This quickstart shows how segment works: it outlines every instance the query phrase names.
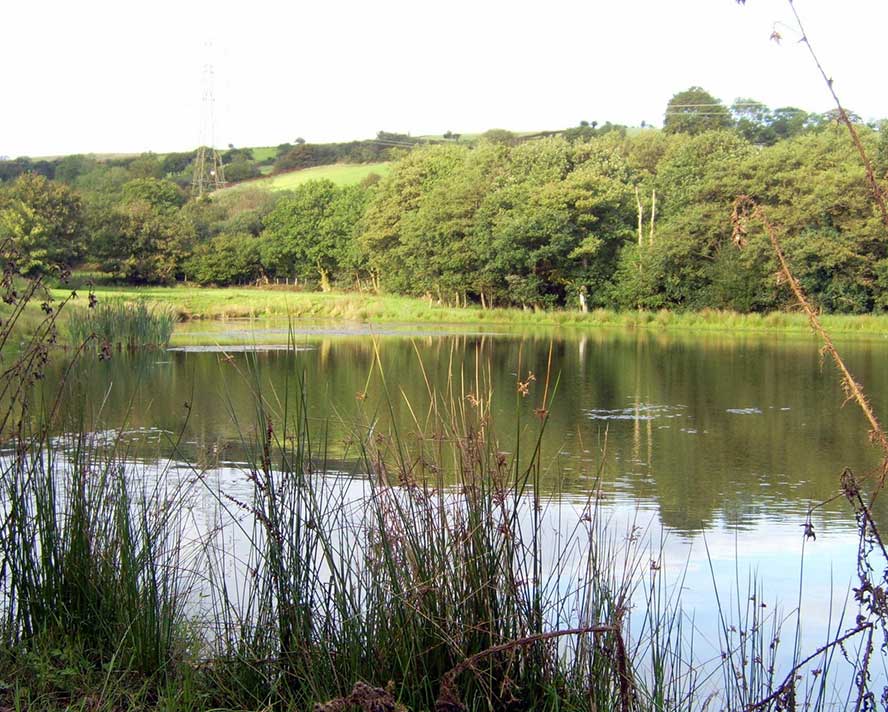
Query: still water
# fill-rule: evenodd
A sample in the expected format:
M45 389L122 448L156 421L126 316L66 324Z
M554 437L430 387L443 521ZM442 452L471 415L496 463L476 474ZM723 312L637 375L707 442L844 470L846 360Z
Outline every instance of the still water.
M239 467L255 440L256 392L291 413L303 393L317 449L340 471L356 472L355 443L369 433L395 433L407 442L432 434L443 403L451 413L490 407L490 431L505 454L532 447L541 431L540 408L548 415L541 437L543 471L539 486L552 507L554 532L569 513L578 517L593 495L617 536L648 539L700 634L699 655L717 657L719 646L713 593L746 592L752 579L761 588L776 621L794 621L801 606L803 654L825 642L828 628L849 627L837 621L855 577L857 539L853 512L837 494L839 475L846 467L861 475L876 468L880 455L868 442L866 421L853 404L842 407L844 398L835 368L821 358L814 339L758 335L585 331L482 332L408 325L382 328L308 325L291 333L280 325L238 326L195 324L176 336L179 343L225 341L229 346L179 346L169 351L83 363L73 377L80 396L73 416L95 428L123 434L130 457L144 462L170 457L199 464L233 494L250 486ZM888 410L888 340L855 341L837 344L879 413ZM817 539L803 536L808 515ZM879 506L876 519L888 528L885 508Z

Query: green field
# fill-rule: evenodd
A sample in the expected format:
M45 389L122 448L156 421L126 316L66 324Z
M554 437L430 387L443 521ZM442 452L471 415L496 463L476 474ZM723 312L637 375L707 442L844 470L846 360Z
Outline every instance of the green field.
M258 162L276 158L278 150L276 147L256 147L249 149L251 152L254 160Z
M388 173L391 164L386 162L363 164L333 164L284 173L264 178L241 182L224 190L235 190L244 187L268 189L274 191L294 189L300 185L313 180L329 180L340 186L357 184L373 173L384 175Z
M304 292L289 288L207 288L179 286L175 287L103 287L94 289L99 301L120 298L127 300L145 300L171 306L180 320L254 318L328 319L367 323L398 322L454 324L495 324L525 326L559 326L575 328L614 328L698 331L767 332L808 336L812 332L803 314L782 312L743 314L728 311L704 310L698 312L652 311L632 311L618 312L606 309L596 309L584 314L578 310L526 311L518 309L483 309L477 306L463 308L441 305L419 298L351 292ZM833 334L848 337L883 338L888 335L888 315L822 315L822 324ZM70 307L85 308L86 300L82 295ZM61 298L68 294L66 290L54 290L54 297Z

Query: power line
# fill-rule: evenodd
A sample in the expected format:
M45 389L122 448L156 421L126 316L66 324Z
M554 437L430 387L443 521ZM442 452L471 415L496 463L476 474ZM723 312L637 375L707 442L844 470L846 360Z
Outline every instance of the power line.
M669 108L685 108L708 107L719 107L728 110L732 107L756 107L769 108L766 104L759 102L736 102L729 107L720 102L714 103L705 103L683 104L669 104Z

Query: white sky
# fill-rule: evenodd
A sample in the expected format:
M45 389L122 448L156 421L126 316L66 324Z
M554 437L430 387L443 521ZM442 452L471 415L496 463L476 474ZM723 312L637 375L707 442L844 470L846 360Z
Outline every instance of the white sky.
M659 125L670 96L698 84L728 104L738 97L752 97L773 107L791 105L818 112L833 108L827 90L795 32L787 0L748 0L744 7L731 0L548 0L539 3L520 0L333 0L306 2L163 0L136 3L125 0L5 0L0 7L0 156L47 155L71 153L188 150L199 144L203 66L211 61L215 69L216 145L274 145L300 137L312 142L373 137L379 129L412 133L475 132L497 127L519 130L565 128L585 119L638 125L642 120ZM882 46L888 13L885 0L795 0L810 37L844 104L867 119L888 117ZM784 40L780 46L768 39L776 21Z

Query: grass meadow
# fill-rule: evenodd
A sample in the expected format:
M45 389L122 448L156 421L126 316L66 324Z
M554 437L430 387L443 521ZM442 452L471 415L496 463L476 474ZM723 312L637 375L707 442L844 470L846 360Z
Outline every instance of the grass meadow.
M236 190L240 187L262 188L275 191L290 190L312 180L329 180L340 186L351 185L359 183L372 173L384 175L390 170L390 163L386 162L363 164L336 164L321 166L283 173L267 177L242 182L223 190Z
M363 292L306 292L284 287L244 287L206 288L186 286L164 287L102 287L93 289L98 302L121 300L134 302L142 300L169 308L179 321L199 319L257 319L268 318L327 319L369 323L398 322L418 323L516 325L576 328L614 328L708 332L766 332L810 336L810 328L804 313L782 312L742 314L728 311L704 310L696 312L591 310L587 314L577 310L528 311L517 309L484 309L478 306L457 307L439 304L427 299ZM855 337L878 338L888 336L888 315L872 314L868 315L822 315L822 322L829 331L844 338ZM71 309L85 308L86 296L71 303ZM68 290L58 289L53 291L56 298L66 297Z

